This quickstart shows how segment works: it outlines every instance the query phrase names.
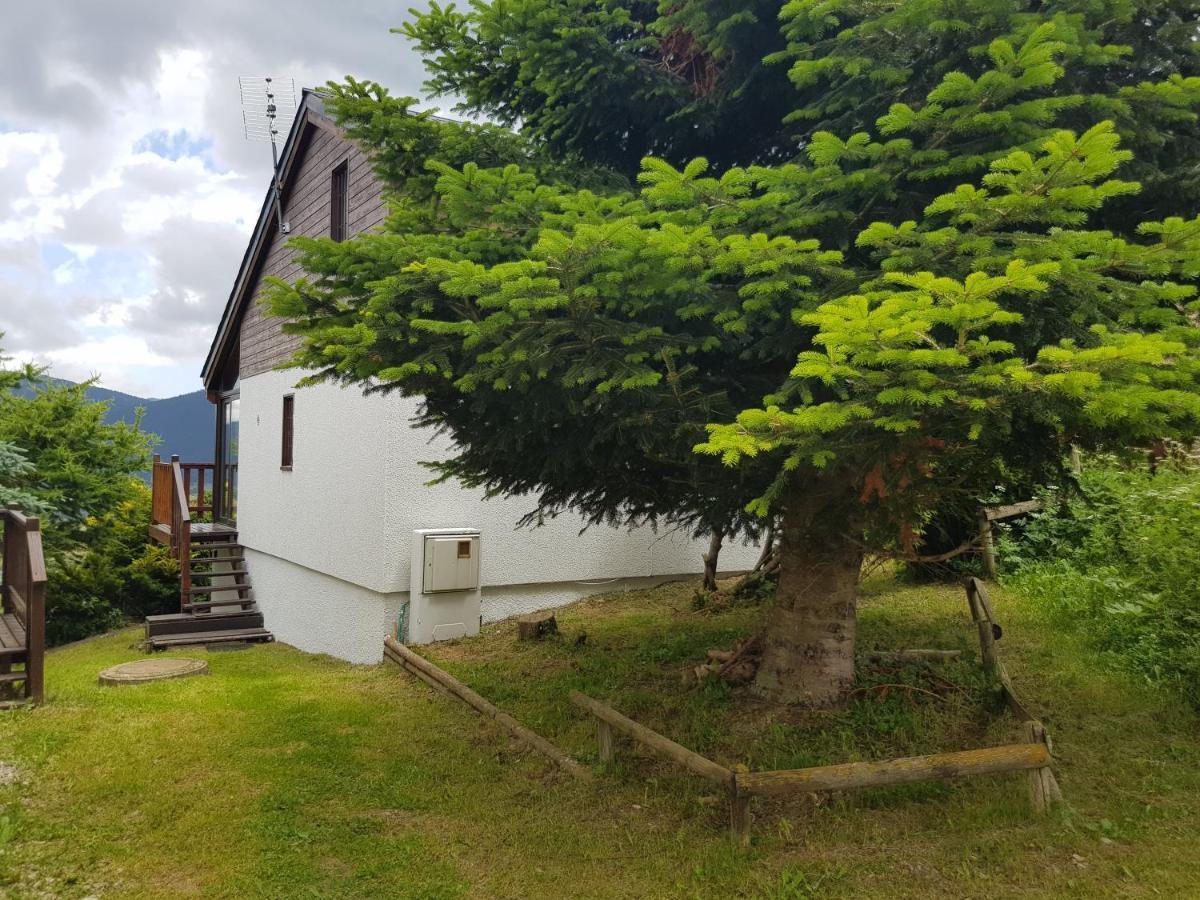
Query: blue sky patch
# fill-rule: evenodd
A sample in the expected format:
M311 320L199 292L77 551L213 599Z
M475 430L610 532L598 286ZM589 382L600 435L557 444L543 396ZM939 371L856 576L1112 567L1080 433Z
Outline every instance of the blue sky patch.
M177 160L182 158L193 157L201 159L208 170L216 171L215 163L212 157L213 142L211 138L195 135L185 129L170 132L164 129L159 129L143 135L134 145L134 152L148 152L169 160Z

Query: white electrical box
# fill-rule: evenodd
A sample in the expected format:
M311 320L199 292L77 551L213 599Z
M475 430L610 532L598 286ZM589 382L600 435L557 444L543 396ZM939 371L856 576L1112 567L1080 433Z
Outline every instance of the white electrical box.
M479 587L479 561L480 539L478 534L428 535L424 535L424 563L422 592L427 594L454 591L473 591Z
M408 632L408 643L419 644L479 634L481 620L481 534L478 528L440 528L414 530L411 551Z

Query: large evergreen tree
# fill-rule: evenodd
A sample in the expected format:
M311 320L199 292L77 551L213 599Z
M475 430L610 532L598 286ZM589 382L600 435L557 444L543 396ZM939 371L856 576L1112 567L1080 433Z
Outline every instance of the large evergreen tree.
M787 3L783 30L797 88L790 123L837 115L838 132L814 130L791 162L709 170L707 161L645 160L639 193L579 189L534 158L561 139L533 119L531 159L492 169L387 142L369 108L393 101L356 84L335 90L334 107L375 148L384 174L428 165L432 176L392 178L400 200L387 232L345 242L299 241L313 279L272 288L270 304L306 342L296 361L316 375L425 396L425 421L449 429L460 451L442 472L507 493L536 490L553 504L583 507L609 489L618 508L648 477L670 471L680 488L657 498L693 511L735 496L747 515L782 516L781 582L756 686L775 700L827 703L842 697L852 678L856 582L865 551L912 552L925 522L947 504L971 502L1014 474L1034 483L1052 477L1066 442L1117 443L1194 430L1200 417L1196 282L1200 277L1200 219L1142 202L1132 153L1120 147L1120 86L1101 99L1087 92L1089 67L1142 67L1150 80L1132 90L1168 99L1181 140L1195 134L1200 80L1181 69L1193 37L1177 30L1169 52L1132 64L1085 15L1015 4L979 6L956 39L940 36L948 3L859 4L860 21L815 50L798 37L796 17L824 9L827 30L852 4ZM613 452L611 483L593 483L595 451ZM877 23L901 46L870 53L845 40L879 41ZM858 77L875 66L881 100L862 96ZM494 4L495 8L561 11L563 3ZM1166 152L1142 158L1141 168L1161 173ZM700 424L708 427L692 454L682 445ZM513 63L507 44L498 39L496 68ZM587 8L644 10L644 4L575 4ZM881 112L866 131L857 127L874 102ZM1002 32L979 47L963 40L990 30ZM565 83L547 106L578 96ZM712 6L672 5L672 17ZM1124 210L1118 231L1107 213L1116 204ZM814 82L829 109L812 109ZM1112 121L1088 116L1108 106ZM1132 7L1114 29L1141 13Z

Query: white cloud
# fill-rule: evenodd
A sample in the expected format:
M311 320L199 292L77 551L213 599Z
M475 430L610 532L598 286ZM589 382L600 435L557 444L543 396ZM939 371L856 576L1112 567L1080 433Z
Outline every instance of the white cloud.
M270 157L266 147L243 140L237 74L273 72L295 77L298 88L349 74L379 80L401 93L418 94L421 68L402 40L387 31L403 19L408 3L389 7L370 0L349 0L339 4L294 0L283 22L278 6L229 0L180 0L165 4L149 0L58 0L51 4L17 4L5 9L6 26L0 34L0 330L7 332L0 343L9 355L50 364L57 376L74 379L100 374L106 387L161 397L199 388L199 371L269 181Z

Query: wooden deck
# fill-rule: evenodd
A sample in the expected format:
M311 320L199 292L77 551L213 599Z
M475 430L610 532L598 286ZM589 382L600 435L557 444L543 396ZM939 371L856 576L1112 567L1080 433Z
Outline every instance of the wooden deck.
M193 539L220 539L228 537L236 538L237 534L236 529L222 523L190 523L190 534ZM152 523L150 527L150 534L151 538L161 543L170 544L172 533L170 523Z

